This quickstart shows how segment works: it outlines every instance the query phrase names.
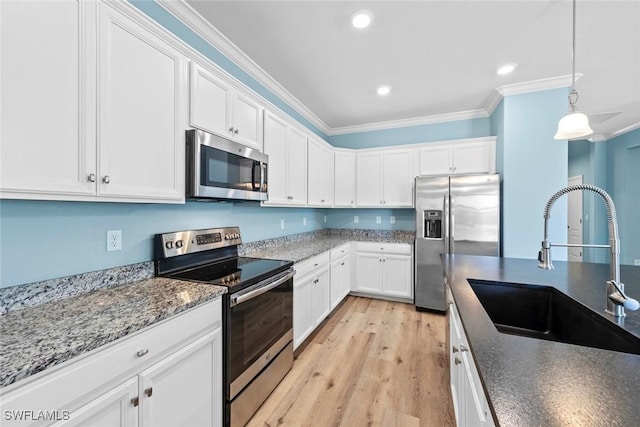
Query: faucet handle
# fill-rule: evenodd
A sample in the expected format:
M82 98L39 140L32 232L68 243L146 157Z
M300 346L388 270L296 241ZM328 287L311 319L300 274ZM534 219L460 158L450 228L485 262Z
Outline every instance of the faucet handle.
M618 283L613 280L609 280L611 281L607 281L607 284L613 286L617 292L614 292L609 295L609 299L615 303L615 304L620 305L629 310L634 311L638 310L640 307L640 303L635 299L629 297L623 292L624 284L622 283Z

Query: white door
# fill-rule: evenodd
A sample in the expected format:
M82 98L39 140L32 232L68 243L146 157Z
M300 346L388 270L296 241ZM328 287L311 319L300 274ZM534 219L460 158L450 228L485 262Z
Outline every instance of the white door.
M138 405L135 400L138 395L138 377L136 376L97 398L75 411L71 412L69 420L63 420L56 423L51 427L70 427L75 426L82 427L86 426L91 427L111 426L116 427L133 427L138 426Z
M382 254L370 252L362 252L356 254L356 290L364 292L381 294L382 290Z
M405 255L398 255L388 254L383 256L383 275L382 279L383 293L386 295L408 298L412 297L411 275L412 269L412 257Z
M293 127L287 127L287 168L288 172L287 179L287 186L290 199L288 203L298 205L307 205L307 138L305 134Z
M326 173L322 159L322 154L323 148L320 143L312 139L309 139L308 144L308 196L308 205L313 206L321 206L322 204L321 200L323 196L322 187L323 173Z
M419 175L446 175L451 173L452 165L452 149L448 146L434 146L436 147L420 148L420 166Z
M293 322L294 344L294 348L297 348L311 332L314 328L314 321L312 313L312 304L313 280L315 280L315 276L308 277L300 281L294 279L293 312Z
M96 174L95 151L95 89L94 26L83 17L91 15L84 10L94 7L92 3L76 0L56 1L0 1L0 101L0 190L14 193L28 193L32 199L34 193L94 195L96 187L88 178L90 174Z
M356 172L356 157L355 153L347 152L335 152L334 162L335 170L334 176L335 200L335 207L354 207L355 205L356 186L355 182Z
M479 143L459 144L453 145L453 167L452 174L486 173L493 172L492 167L493 164L492 155L495 159L494 144L490 142L483 142Z
M264 141L264 152L269 156L268 173L268 190L269 200L264 202L264 204L285 204L288 202L287 181L287 154L286 143L287 125L277 117L267 111L265 118Z
M98 144L100 173L98 187L98 195L130 198L184 200L184 125L181 119L181 104L186 84L184 64L184 57L162 40L104 3L100 3L98 75Z
M230 123L230 110L228 107L228 100L230 96L230 87L221 79L203 68L197 64L192 62L191 66L190 97L190 122L192 127L198 128L211 133L222 135L227 137L230 135L228 127Z
M405 151L390 152L384 154L383 179L383 205L386 207L409 207L413 206L413 188L414 176L412 168L412 154L409 150Z
M358 207L381 207L383 203L382 181L383 157L382 153L358 153L357 158L357 169L356 182L357 188L356 192L357 204Z
M319 325L327 316L331 310L330 283L330 277L329 268L326 268L319 272L312 283L312 303L313 305L312 310L315 326Z
M233 139L240 143L256 149L261 150L262 146L263 129L262 124L263 108L255 101L251 98L241 93L235 92L232 97L232 114L233 128L232 135Z
M139 377L140 415L140 423L141 427L158 426L222 426L222 341L221 327L185 347L141 373Z
M583 192L579 191L572 191L567 194L568 200L568 244L583 244ZM583 261L583 248L579 247L570 247L568 250L568 261L581 262ZM583 184L583 176L579 176L570 177L568 183L570 185Z

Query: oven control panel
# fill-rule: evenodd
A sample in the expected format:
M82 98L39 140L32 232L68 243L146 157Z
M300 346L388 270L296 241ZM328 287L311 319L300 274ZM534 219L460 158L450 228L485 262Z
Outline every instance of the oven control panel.
M236 246L242 243L239 227L228 227L224 228L195 230L175 232L155 235L155 259L167 258L180 255L231 246Z

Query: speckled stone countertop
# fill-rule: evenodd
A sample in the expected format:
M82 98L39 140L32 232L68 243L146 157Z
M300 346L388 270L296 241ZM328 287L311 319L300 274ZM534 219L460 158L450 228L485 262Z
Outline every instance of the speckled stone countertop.
M605 314L605 280L609 278L609 266L605 264L571 263L554 261L555 270L542 270L537 268L537 260L528 260L456 255L444 257L445 272L483 384L497 426L637 426L640 419L640 356L636 355L505 334L498 332L469 285L468 279L553 286L613 322L611 316ZM640 299L640 267L621 266L621 279L625 284L625 291L631 297ZM640 337L640 311L628 311L623 327Z
M400 231L350 230L325 230L321 232L307 233L282 239L273 239L261 242L257 245L248 244L242 251L242 256L286 260L296 262L300 262L349 242L355 241L389 243L404 243L413 244L415 236L414 232Z
M153 277L132 283L109 287L80 295L13 311L0 316L0 387L5 387L36 373L123 337L162 320L216 298L227 291L224 287Z

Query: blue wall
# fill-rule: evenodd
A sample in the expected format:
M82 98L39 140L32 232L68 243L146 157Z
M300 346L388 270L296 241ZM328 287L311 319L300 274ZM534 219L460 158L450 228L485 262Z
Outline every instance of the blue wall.
M620 248L622 264L634 264L634 259L640 259L640 132L640 128L630 132L607 141L607 188L616 205L618 216L619 231L621 242Z
M262 208L253 203L239 204L208 202L189 202L185 205L71 202L0 200L0 287L4 287L151 260L153 256L152 247L153 234L180 230L239 225L245 242L321 229L324 225L324 209L284 208ZM123 230L123 247L121 251L106 252L106 230ZM280 220L285 219L285 230L280 229ZM308 225L302 225L305 217Z
M543 212L546 202L553 193L567 185L568 161L567 142L553 140L558 121L566 111L567 88L508 96L504 98L500 107L495 110L491 122L493 128L498 134L497 150L501 158L497 162L502 179L503 229L503 253L504 257L525 258L535 258L540 247L540 243L543 237ZM567 207L566 198L562 198L555 203L552 210L549 230L549 237L552 242L566 242ZM566 261L566 250L554 249L553 259Z
M361 132L330 136L328 140L333 146L353 149L400 145L479 137L491 136L490 119L486 118L480 118L398 128Z
M415 230L415 213L414 209L332 209L327 211L327 222L326 226L330 228L357 229L392 230ZM391 216L395 216L395 224L390 224ZM353 222L356 215L358 218L358 223ZM380 217L381 223L377 223L377 217Z

